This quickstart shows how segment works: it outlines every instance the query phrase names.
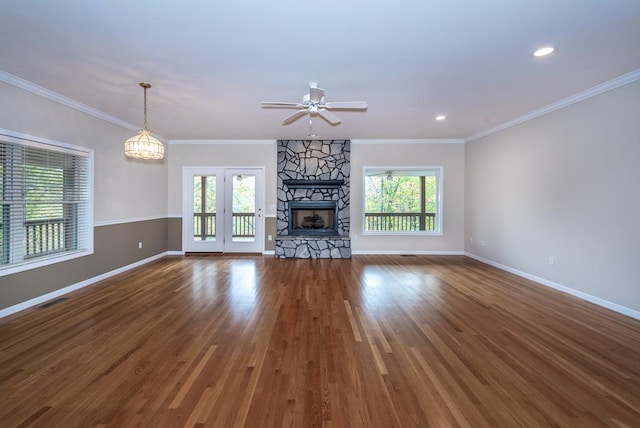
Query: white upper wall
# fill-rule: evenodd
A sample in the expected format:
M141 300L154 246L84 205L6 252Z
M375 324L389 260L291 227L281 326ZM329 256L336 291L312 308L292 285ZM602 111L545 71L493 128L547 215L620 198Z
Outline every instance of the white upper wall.
M464 199L464 145L461 140L421 140L409 142L394 140L357 141L353 141L351 153L351 226L352 248L354 252L391 253L462 253L464 244L463 231ZM404 166L444 166L444 215L442 236L392 235L362 235L363 203L363 166L399 167ZM232 141L195 144L171 144L171 155L169 159L169 183L168 187L170 216L178 217L182 216L182 168L188 166L265 167L265 204L267 216L275 216L277 180L277 154L275 140L272 144Z
M0 81L0 129L94 149L94 220L96 224L123 222L139 219L167 217L167 161L157 162L143 162L125 158L123 148L124 141L136 132L129 130L9 84Z
M182 172L184 167L194 167L198 166L239 168L246 167L265 167L265 210L266 216L275 216L276 192L277 185L276 180L276 140L270 141L227 141L180 143L170 143L169 172L168 185L169 217L182 217Z
M351 161L351 227L352 249L354 253L462 253L464 245L464 145L462 140L419 140L407 142L400 140L353 140ZM443 232L442 236L414 235L363 235L364 199L364 167L381 167L391 169L405 166L413 166L418 167L443 166Z
M638 188L640 181L640 80L466 144L465 221L465 250L483 258L634 311L640 311L640 264L638 258L640 251L640 195ZM549 257L553 257L554 265L549 265Z

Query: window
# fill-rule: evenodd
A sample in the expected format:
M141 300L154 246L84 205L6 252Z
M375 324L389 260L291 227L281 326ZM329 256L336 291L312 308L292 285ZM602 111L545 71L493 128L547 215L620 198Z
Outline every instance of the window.
M1 203L0 224L0 276L86 254L92 252L93 237L91 211L91 151L8 136L0 135L0 199Z
M378 167L364 167L364 210L363 233L370 233L427 234L438 235L442 233L442 167L427 167L423 168L407 167L382 168Z

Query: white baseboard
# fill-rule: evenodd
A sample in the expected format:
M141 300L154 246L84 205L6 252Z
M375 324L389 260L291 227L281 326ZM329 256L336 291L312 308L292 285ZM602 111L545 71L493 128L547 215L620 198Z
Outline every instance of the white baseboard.
M151 262L169 254L167 253L160 253L160 254L147 258L120 268L63 288L54 291L37 297L7 308L0 310L0 318L2 318L40 304L76 290L80 289L116 275Z
M486 259L469 252L465 252L465 255L469 257L497 268L554 289L579 298L614 311L633 318L640 320L640 312L634 310L623 306L577 290L518 270L502 264Z
M183 251L168 251L166 254L170 256L183 256L187 253ZM275 255L275 251L271 250L266 250L261 253L263 255Z
M464 255L497 268L554 289L574 296L606 308L630 317L640 320L640 312L628 308L551 281L529 274L499 263L483 258L472 253L459 251L352 251L353 255ZM146 264L168 255L185 255L180 251L168 251L131 264L46 294L4 309L0 310L0 318L2 318L40 304L76 290L80 289L108 278ZM262 255L275 255L274 251L264 251Z

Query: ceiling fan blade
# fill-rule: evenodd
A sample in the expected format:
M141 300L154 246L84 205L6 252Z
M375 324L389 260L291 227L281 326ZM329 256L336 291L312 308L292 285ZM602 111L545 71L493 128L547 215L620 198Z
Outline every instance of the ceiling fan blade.
M310 87L310 101L313 103L320 103L324 95L324 89L316 87Z
M277 102L262 102L261 105L263 107L273 107L294 108L301 108L305 107L302 104L298 103Z
M292 122L296 120L309 112L305 108L304 110L300 110L288 116L284 119L282 121L283 124L287 124Z
M324 107L328 109L366 109L369 107L365 101L348 101L346 102L329 102L325 103Z
M326 120L333 125L340 123L341 121L337 116L325 109L318 109L318 114Z

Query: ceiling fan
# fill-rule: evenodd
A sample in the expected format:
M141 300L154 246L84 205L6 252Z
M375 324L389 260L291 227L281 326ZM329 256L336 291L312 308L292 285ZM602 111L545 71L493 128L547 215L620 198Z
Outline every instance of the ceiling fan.
M387 180L391 180L393 179L396 172L392 170L369 170L364 174L368 177L374 177L381 176L387 179Z
M288 124L307 114L312 116L318 115L334 126L342 121L336 115L329 111L334 109L363 110L367 109L367 103L363 101L333 102L325 102L324 89L318 87L318 82L311 82L309 85L309 93L304 95L301 103L273 102L263 102L261 107L274 108L294 108L299 109L281 121L284 124Z

